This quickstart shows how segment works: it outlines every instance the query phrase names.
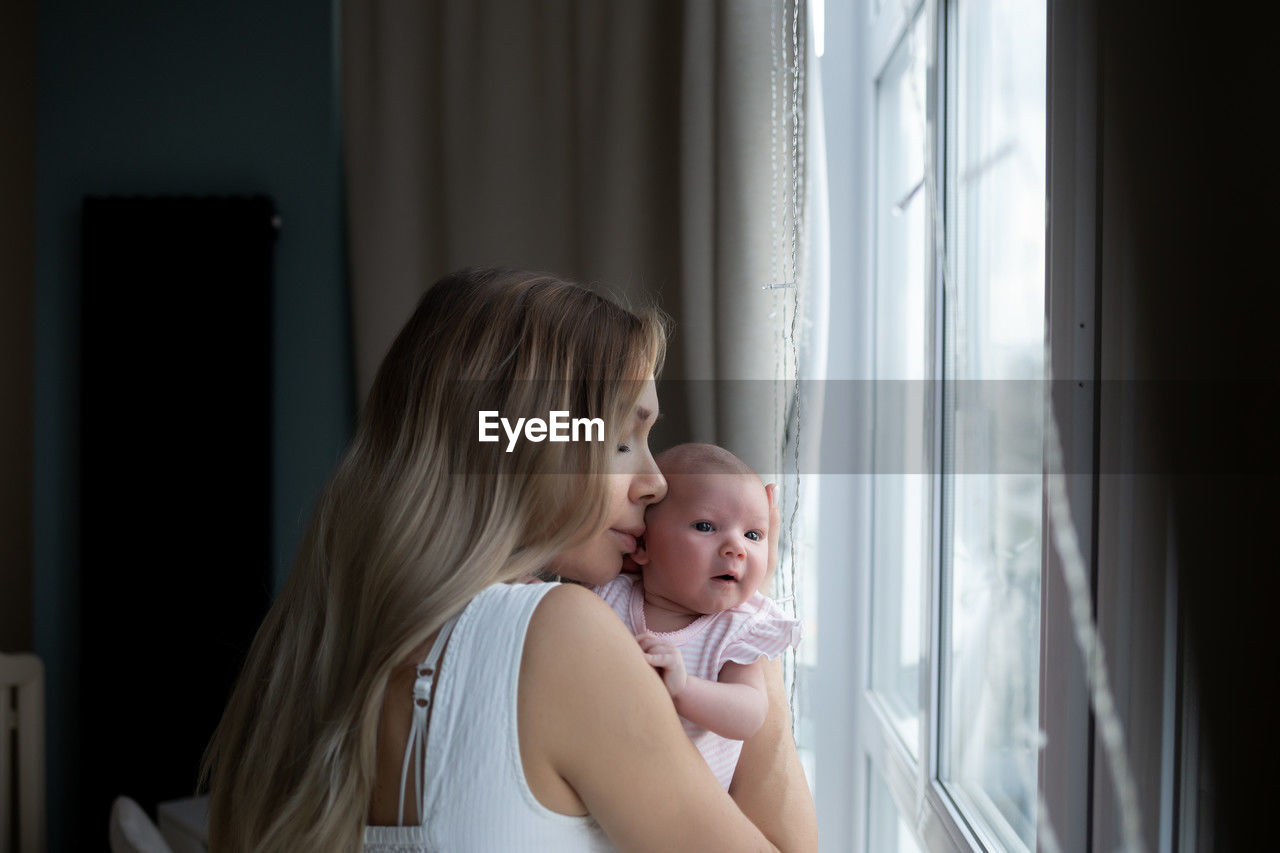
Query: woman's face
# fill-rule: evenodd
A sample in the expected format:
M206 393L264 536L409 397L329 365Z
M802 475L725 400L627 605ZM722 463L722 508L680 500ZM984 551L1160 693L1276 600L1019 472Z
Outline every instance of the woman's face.
M622 568L625 556L636 551L636 539L644 534L644 514L647 506L661 500L667 492L667 483L657 466L649 449L648 436L659 412L655 381L650 377L645 383L633 410L630 422L625 425L613 454L609 482L609 510L605 527L586 541L559 555L553 560L550 569L563 577L593 585L606 583L618 575Z

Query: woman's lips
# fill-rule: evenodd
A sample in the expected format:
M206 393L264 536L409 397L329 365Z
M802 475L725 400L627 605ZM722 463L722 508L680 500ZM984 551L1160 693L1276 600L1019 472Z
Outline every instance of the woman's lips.
M626 532L610 528L609 532L614 535L623 548L624 553L630 554L635 552L637 545L637 538Z

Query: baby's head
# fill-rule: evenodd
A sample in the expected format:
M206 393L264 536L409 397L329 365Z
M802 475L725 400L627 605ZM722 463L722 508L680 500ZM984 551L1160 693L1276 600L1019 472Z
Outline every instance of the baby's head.
M760 477L734 454L710 444L683 444L662 452L656 460L668 483L666 498L646 510L644 544L632 557L642 568L646 594L658 595L695 613L711 613L732 608L746 601L761 586L768 563L769 501Z

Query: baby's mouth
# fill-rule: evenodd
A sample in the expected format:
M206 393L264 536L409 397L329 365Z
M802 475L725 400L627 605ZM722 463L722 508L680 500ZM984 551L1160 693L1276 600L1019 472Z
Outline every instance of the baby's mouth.
M718 581L736 583L738 582L738 578L729 572L715 576L713 579Z

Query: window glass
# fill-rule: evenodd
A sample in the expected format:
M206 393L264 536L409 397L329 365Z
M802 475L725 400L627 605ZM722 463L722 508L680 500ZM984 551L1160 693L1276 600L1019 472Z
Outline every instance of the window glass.
M1007 849L1034 849L1038 754L1042 464L1044 348L1045 162L1045 5L1027 0L958 0L950 5L949 125L947 131L950 244L955 296L947 307L946 489L949 523L944 535L944 687L941 723L940 775L959 804Z
M923 612L929 536L929 484L925 459L931 431L927 408L931 352L928 320L931 288L926 277L925 104L925 69L924 18L921 14L876 82L877 152L876 156L875 401L874 451L877 475L873 479L870 686L907 748L918 757L923 660Z

